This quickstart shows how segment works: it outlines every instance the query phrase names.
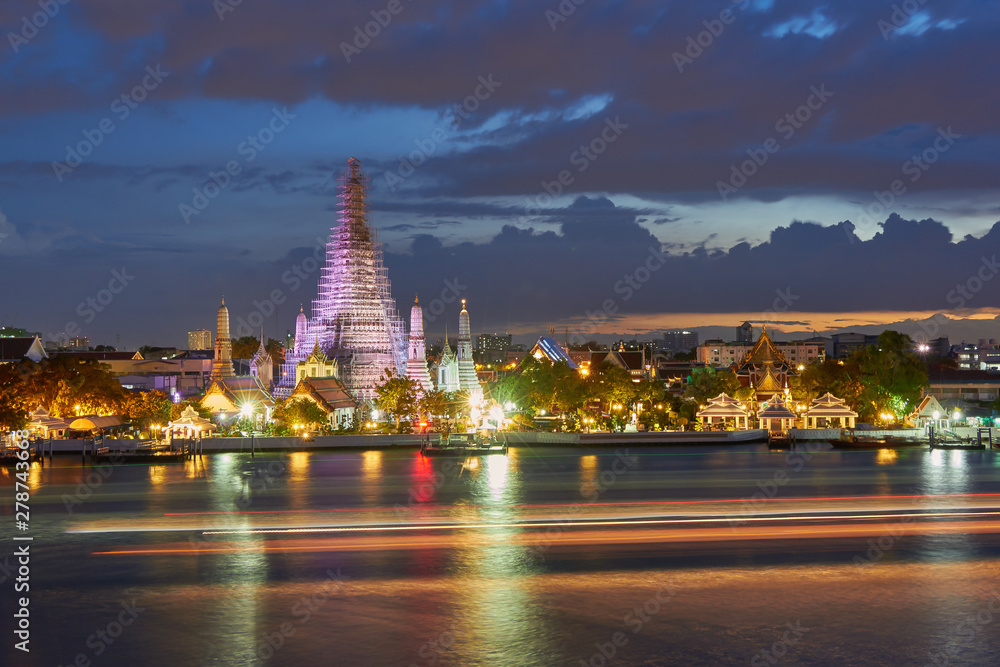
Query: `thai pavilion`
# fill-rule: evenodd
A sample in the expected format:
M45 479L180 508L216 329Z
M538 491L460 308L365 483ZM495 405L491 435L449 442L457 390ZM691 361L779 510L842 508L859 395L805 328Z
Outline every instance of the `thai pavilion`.
M749 413L745 406L740 402L724 393L721 393L716 397L709 400L707 404L698 411L696 416L699 422L707 427L718 425L732 425L735 430L745 430L749 428Z
M788 407L783 394L778 394L767 402L762 404L756 415L760 423L760 428L771 432L786 431L794 427L797 417Z
M838 398L827 392L824 396L814 399L804 414L805 428L854 428L858 414L849 408L844 400Z
M168 439L193 439L208 436L218 428L211 421L200 416L192 406L188 405L176 420L171 421L165 426L161 427Z
M742 386L754 388L755 393L755 399L758 404L762 404L770 400L774 396L783 392L788 387L788 376L793 372L787 362L783 353L779 351L770 338L765 328L757 342L744 359L734 370Z
M948 428L950 424L949 414L934 395L926 394L913 412L907 416L907 420L913 423L918 427L925 428L929 425L935 425L936 428Z
M35 434L39 435L43 438L63 437L65 433L70 427L70 422L57 418L51 416L50 412L40 405L29 417L28 430Z

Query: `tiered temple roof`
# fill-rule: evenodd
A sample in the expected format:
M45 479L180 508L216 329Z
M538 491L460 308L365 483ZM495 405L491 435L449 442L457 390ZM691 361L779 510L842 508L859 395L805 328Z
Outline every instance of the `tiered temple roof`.
M736 399L729 396L725 393L722 393L717 396L709 400L705 406L697 412L697 416L700 420L704 417L727 418L746 418L748 415L748 411L741 402Z
M773 396L783 391L787 386L787 377L792 371L783 353L779 351L767 333L765 328L755 345L746 355L742 362L735 370L743 385L753 387L758 401L763 402L768 400Z
M845 400L838 398L827 392L824 396L814 399L806 412L807 417L837 418L844 417L852 417L856 418L858 414L849 408L846 404Z

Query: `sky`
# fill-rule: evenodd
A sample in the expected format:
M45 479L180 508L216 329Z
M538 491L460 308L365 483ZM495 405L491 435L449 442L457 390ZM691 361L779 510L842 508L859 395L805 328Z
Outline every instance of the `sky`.
M578 338L648 337L681 327L723 336L744 320L767 323L777 332L877 331L889 326L930 337L999 338L1000 162L1000 6L985 0L790 0L640 1L224 0L5 0L0 6L0 233L0 326L25 327L51 339L79 331L95 344L184 346L188 329L214 329L217 304L224 294L236 332L281 336L316 295L316 256L337 219L337 181L349 157L357 157L372 180L370 221L384 244L393 294L403 314L419 293L429 338L457 328L459 298L467 299L474 332L510 332L523 341L553 330Z

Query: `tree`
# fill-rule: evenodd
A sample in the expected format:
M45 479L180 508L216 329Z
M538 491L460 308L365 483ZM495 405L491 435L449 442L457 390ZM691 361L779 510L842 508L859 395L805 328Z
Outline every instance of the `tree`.
M448 398L445 392L437 390L422 393L419 397L417 403L419 413L429 418L440 416L447 414L448 404Z
M684 393L685 398L692 400L697 404L701 405L722 393L732 396L739 390L741 386L738 379L734 373L728 370L719 372L713 367L707 366L693 369Z
M396 431L400 430L401 418L410 417L415 413L418 393L416 382L406 377L396 377L392 371L387 368L383 382L375 386L377 397L376 402L378 407L394 417L396 421Z
M290 398L275 409L275 418L280 421L288 428L298 424L314 430L322 429L329 424L329 415L312 400L305 398Z
M162 391L155 390L145 392L139 392L128 395L125 400L123 412L128 421L141 430L149 430L153 424L166 425L171 418L172 400Z
M919 402L921 391L928 381L928 374L925 364L912 350L913 345L909 336L895 331L885 331L879 336L877 346L870 346L855 353L854 357L860 374L861 384L858 407L859 417L874 421L882 413L890 413L900 419Z
M29 403L23 391L23 382L17 371L19 365L11 364L2 364L0 368L0 427L5 431L22 429L28 424L30 412L33 408Z
M258 349L260 343L259 339L253 336L243 336L238 338L233 339L231 344L232 346L231 355L233 359L251 359Z
M285 363L285 348L283 343L274 339L268 338L265 345L265 349L271 357L274 364L281 364Z

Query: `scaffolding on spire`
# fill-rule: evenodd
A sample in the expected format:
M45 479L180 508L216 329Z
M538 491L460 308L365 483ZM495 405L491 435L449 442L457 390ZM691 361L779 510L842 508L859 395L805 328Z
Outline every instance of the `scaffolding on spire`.
M317 299L312 303L312 314L307 327L310 342L315 341L328 356L339 358L346 387L359 402L375 399L375 387L388 368L400 377L406 375L407 345L405 325L397 312L383 258L383 249L368 223L368 207L366 196L370 181L357 158L347 160L347 169L340 180L340 223L333 228L326 246L326 260L320 274ZM301 359L292 359L282 373L282 384L289 392L295 383L295 364ZM297 343L294 358L301 348Z

